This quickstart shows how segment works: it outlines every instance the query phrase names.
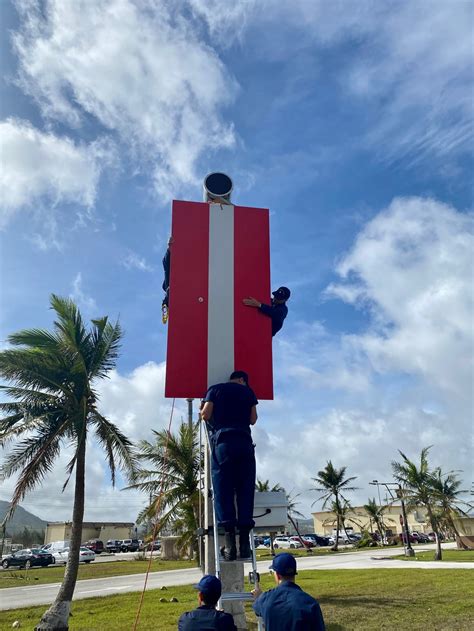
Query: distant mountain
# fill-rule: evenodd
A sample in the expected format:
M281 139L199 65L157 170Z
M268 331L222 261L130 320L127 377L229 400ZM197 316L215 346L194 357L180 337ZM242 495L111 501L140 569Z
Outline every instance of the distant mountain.
M36 530L40 531L46 528L47 522L41 519L20 506L18 506L12 518L7 522L6 531L11 535L22 532L25 527L32 530ZM1 524L10 506L9 502L0 500L0 524Z

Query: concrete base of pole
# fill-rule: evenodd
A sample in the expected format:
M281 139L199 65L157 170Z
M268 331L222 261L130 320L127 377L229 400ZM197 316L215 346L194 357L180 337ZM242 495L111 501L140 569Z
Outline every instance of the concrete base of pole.
M180 537L174 536L161 537L161 560L177 560L181 558L177 545L179 538Z
M415 551L411 548L405 550L405 556L410 557L414 557L415 555Z
M244 592L244 565L242 561L234 561L232 562L223 562L221 565L221 570L222 592ZM223 601L223 610L233 615L235 624L238 630L247 630L247 625L245 616L244 605L243 601Z

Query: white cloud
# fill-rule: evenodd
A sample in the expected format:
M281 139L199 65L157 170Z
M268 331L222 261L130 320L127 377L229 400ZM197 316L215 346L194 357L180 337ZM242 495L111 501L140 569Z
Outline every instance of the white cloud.
M127 269L136 269L140 271L144 271L149 272L153 271L153 267L146 262L145 258L138 255L137 253L130 251L121 263Z
M17 4L21 17L21 27L13 39L20 63L20 86L36 99L45 117L61 120L78 128L90 114L106 128L115 132L147 169L151 169L157 191L165 198L169 198L175 187L196 182L194 166L201 153L232 145L234 141L233 128L221 121L220 110L233 99L237 86L213 50L198 40L194 29L168 3L149 1L139 3L123 0L75 3L50 0L42 12L39 2L25 2L19 0Z
M256 432L258 476L303 492L301 508L308 514L317 494L308 492L311 480L330 458L337 467L348 466L348 475L356 475L360 490L350 495L354 503L361 503L371 492L367 484L371 479L391 480L390 462L399 457L398 448L416 460L422 447L433 444L430 461L446 470L461 470L464 487L468 486L472 470L473 346L473 296L472 277L474 249L472 217L432 199L398 198L364 227L355 240L353 247L341 260L337 268L341 280L329 286L327 294L365 311L368 318L367 328L358 334L332 335L319 321L311 324L298 323L274 341L278 403L262 403Z
M419 198L399 198L394 201L361 231L352 250L339 264L338 273L347 282L333 284L329 289L330 293L354 305L365 305L372 311L373 327L366 334L350 337L352 343L367 355L377 372L399 371L421 376L434 386L465 398L472 384L473 331L472 327L473 305L472 277L474 244L472 216L457 212L454 208L434 200Z
M111 157L111 149L103 139L90 144L77 144L68 138L40 131L25 121L10 118L0 123L1 164L0 181L0 227L5 226L15 213L24 210L32 212L41 222L54 222L57 207L62 204L71 203L90 209L94 205L101 170Z
M82 274L81 272L78 272L72 283L72 293L69 295L82 311L83 310L86 314L90 314L97 309L97 305L95 299L85 293L83 289Z
M472 44L472 3L462 0L449 4L441 0L433 0L428 4L422 0L399 3L384 3L367 0L358 3L349 10L347 1L268 0L258 3L241 0L222 10L222 30L220 30L221 11L217 9L215 0L193 0L193 10L205 20L213 37L224 46L236 39L244 48L246 34L258 41L257 59L272 60L292 67L292 77L301 77L288 97L294 99L306 95L308 82L318 82L314 78L321 56L329 50L333 51L334 71L347 98L356 99L355 105L366 104L376 106L378 113L370 119L370 130L365 137L364 143L379 154L380 159L390 161L403 157L408 157L410 164L431 155L444 156L460 151L470 151L473 130L472 107L473 76L471 71L473 59ZM340 54L342 63L337 65Z

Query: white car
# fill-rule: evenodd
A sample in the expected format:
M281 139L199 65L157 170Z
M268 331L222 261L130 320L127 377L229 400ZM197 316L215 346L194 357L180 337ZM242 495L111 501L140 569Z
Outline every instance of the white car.
M273 543L275 549L281 548L284 549L290 549L288 548L294 549L303 547L300 541L294 540L288 536L276 536Z
M95 560L95 553L88 548L81 546L80 549L79 562L89 563ZM69 554L69 548L65 548L58 551L54 551L53 554L56 563L62 563L66 564L68 560Z

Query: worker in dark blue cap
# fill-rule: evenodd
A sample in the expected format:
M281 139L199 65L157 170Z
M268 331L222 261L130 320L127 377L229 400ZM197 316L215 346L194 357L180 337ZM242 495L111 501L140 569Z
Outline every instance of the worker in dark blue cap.
M225 531L225 544L223 550L223 556L225 561L235 561L237 556L236 541L236 526L239 530L239 548L240 558L249 558L251 554L250 539L249 534L254 525L253 514L256 470L255 453L250 426L255 424L257 420L256 406L258 401L254 392L249 386L249 377L245 371L234 371L227 382L213 385L209 388L203 401L201 417L207 424L209 430L212 454L211 461L211 471L215 505L218 523Z
M285 304L290 297L291 293L287 287L282 286L272 293L273 297L270 305L265 304L252 297L244 298L243 303L247 306L258 308L262 313L271 318L272 324L272 337L282 328L285 319L288 313L288 308Z
M253 608L257 616L263 617L265 631L325 631L325 626L319 603L311 596L303 591L295 582L297 571L296 559L290 554L282 553L275 556L269 569L274 575L277 587L262 594L261 589L256 589L252 592L255 598Z
M237 631L232 615L215 609L221 595L222 589L221 581L216 576L210 575L204 575L197 585L192 586L198 591L198 596L199 606L195 610L183 613L180 618L178 624L178 631Z

